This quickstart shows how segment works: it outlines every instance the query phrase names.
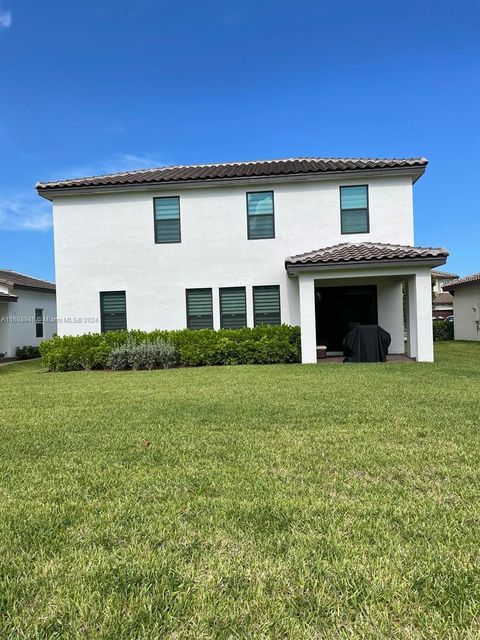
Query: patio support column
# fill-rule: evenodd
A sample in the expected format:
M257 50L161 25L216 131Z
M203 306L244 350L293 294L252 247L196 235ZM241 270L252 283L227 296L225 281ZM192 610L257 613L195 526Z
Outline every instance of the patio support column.
M409 353L412 357L416 357L417 361L430 362L434 361L433 348L432 304L431 276L430 269L417 270L417 273L409 278L408 284L409 306Z
M301 349L302 363L317 363L316 338L315 298L314 281L313 275L305 274L301 274L298 276L299 284L300 319L301 335Z
M405 352L404 335L403 302L402 284L400 281L383 279L377 281L378 320L378 324L390 333L391 337L391 344L388 350L389 354L402 354Z
M0 353L6 353L8 356L6 357L16 355L10 351L10 332L11 326L7 319L11 310L10 303L6 302L5 303L1 302L0 305Z
M417 308L416 303L415 276L410 276L407 280L408 316L407 326L408 346L408 355L412 358L417 358L417 342L416 319Z

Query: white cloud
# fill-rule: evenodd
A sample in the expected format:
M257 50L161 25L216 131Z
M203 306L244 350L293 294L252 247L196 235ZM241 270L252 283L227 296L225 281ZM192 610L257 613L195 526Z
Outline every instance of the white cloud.
M71 166L66 167L60 170L56 170L46 179L53 180L57 180L80 177L85 177L102 174L126 172L138 169L152 168L168 164L149 154L140 155L127 153L114 154L111 158L94 162Z
M7 195L0 194L0 227L5 230L15 230L44 231L49 229L52 225L51 204L34 193L18 193Z
M2 28L6 29L10 27L12 23L12 16L11 11L4 10L0 9L0 28Z
M11 230L44 231L52 228L51 203L40 197L33 190L28 192L6 193L0 193L0 228ZM40 176L40 181L57 180L96 175L106 173L113 173L145 168L150 168L168 164L149 154L140 155L127 153L115 154L115 155L108 159L82 165L66 167L64 169L47 172L47 175Z
M111 159L110 166L116 167L112 171L126 171L134 169L150 168L159 166L163 163L151 155L139 155L126 153L124 154L118 154Z

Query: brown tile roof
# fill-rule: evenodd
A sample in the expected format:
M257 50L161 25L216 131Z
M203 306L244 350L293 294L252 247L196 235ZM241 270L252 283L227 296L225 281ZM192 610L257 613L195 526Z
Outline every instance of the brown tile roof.
M157 184L217 180L225 180L241 178L283 176L307 174L319 174L333 172L344 172L409 168L419 169L421 174L429 162L423 158L390 159L384 158L295 158L261 161L236 162L215 164L170 166L136 170L127 172L49 182L38 182L36 188L39 193L68 188L113 186L119 185Z
M433 305L448 304L453 304L453 297L450 292L446 292L442 293L437 293L433 300Z
M393 261L404 260L439 259L447 259L448 251L443 248L427 248L379 243L365 242L359 244L343 243L286 258L286 267L298 265L309 265L340 264Z
M53 282L38 279L10 270L4 270L0 270L0 283L6 284L14 287L15 288L19 288L38 289L52 291L54 292L56 288Z
M480 284L480 273L477 273L458 279L442 287L444 291L450 291L460 286L468 285L473 284Z
M456 274L436 270L432 270L432 276L439 278L450 279L457 279L459 276Z

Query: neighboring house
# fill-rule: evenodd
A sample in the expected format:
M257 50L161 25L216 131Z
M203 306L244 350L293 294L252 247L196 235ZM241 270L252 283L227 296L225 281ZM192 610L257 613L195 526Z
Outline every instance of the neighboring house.
M442 271L432 270L433 304L433 317L444 318L453 314L453 296L448 292L444 292L442 288L443 286L448 284L459 277L458 275Z
M55 284L47 281L41 280L9 270L0 270L0 354L6 354L6 357L13 357L17 347L34 345L38 345L42 340L50 338L56 331L56 297Z
M456 340L467 340L480 341L480 272L472 275L460 278L444 286L445 290L453 295L454 317L454 336Z
M433 361L431 269L445 263L448 253L444 248L414 248L412 186L424 174L427 159L356 159L296 158L281 160L167 167L101 176L36 184L38 193L53 202L58 315L83 317L85 322L59 325L60 336L124 328L149 330L212 327L232 328L266 323L300 325L302 334L302 362L317 362L317 345L326 345L329 354L341 351L343 336L355 325L378 323L392 335L390 353L405 352L402 283L408 283L408 354L422 361Z

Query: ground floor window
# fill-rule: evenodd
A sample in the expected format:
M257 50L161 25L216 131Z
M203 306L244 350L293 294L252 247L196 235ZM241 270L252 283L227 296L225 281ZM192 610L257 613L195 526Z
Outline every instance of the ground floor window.
M186 289L187 320L187 327L190 329L213 329L213 315L212 292L212 288L200 288L196 289Z
M127 328L126 305L126 295L125 291L111 291L107 292L100 292L101 324L101 332L112 331L119 331Z
M221 328L230 329L242 328L247 326L246 305L246 291L245 287L233 287L229 288L220 288L220 320Z
M280 305L280 288L277 284L272 286L253 286L254 318L254 326L261 324L277 325L281 324Z
M44 336L44 328L43 309L37 308L35 310L35 323L36 337L39 338L43 338Z

